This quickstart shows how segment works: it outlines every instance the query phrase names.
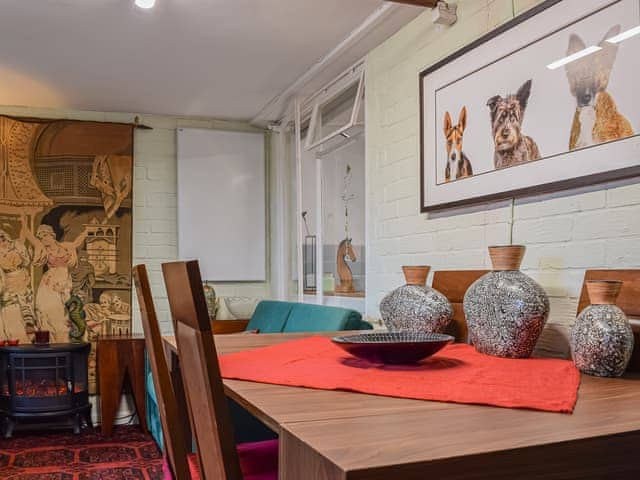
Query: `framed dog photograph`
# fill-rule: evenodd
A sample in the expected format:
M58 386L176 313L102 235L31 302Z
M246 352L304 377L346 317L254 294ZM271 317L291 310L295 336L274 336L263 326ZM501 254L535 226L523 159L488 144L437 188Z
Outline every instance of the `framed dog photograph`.
M582 186L640 175L640 95L637 78L640 67L640 0L548 0L442 60L420 72L421 211L425 212Z

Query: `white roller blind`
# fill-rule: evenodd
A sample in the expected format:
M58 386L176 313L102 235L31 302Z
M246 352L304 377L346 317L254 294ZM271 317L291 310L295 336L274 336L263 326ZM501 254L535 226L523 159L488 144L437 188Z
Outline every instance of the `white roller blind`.
M179 257L184 260L199 259L203 279L215 281L264 281L266 277L266 188L264 134L187 128L178 130L178 168L178 245Z

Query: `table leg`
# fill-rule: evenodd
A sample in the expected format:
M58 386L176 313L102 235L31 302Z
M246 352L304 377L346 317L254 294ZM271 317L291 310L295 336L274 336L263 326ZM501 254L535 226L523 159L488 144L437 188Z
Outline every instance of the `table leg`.
M119 358L117 350L114 346L106 343L100 345L98 352L98 375L100 395L100 403L101 431L104 436L110 436L112 433L113 425L118 407L120 403L123 377L120 371Z
M312 478L315 480L342 480L346 478L346 474L338 467L329 460L318 453L309 446L281 427L279 438L279 480L299 480L305 478Z
M145 348L144 339L129 339L124 337L116 339L102 339L98 341L98 376L100 395L101 430L104 436L112 435L113 425L121 400L123 383L128 375L130 390L134 400L139 423L143 431L147 432L146 413L146 398L144 356Z
M131 392L134 398L138 420L140 426L144 432L148 431L146 416L146 401L145 368L144 369L145 362L144 358L145 352L145 346L144 342L137 342L131 345L131 360L128 364L128 370Z

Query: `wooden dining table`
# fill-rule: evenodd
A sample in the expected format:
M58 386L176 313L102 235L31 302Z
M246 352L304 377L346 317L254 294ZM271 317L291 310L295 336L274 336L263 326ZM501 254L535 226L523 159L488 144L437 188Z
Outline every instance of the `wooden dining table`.
M283 480L399 480L546 479L640 479L640 375L629 374L622 378L599 378L582 375L575 412L568 414L386 397L343 391L322 390L224 379L226 394L277 433L280 440L279 478ZM272 345L312 335L332 336L337 333L260 334L216 335L215 342L219 355ZM170 360L175 384L180 386L179 357L174 337L164 337L165 348Z

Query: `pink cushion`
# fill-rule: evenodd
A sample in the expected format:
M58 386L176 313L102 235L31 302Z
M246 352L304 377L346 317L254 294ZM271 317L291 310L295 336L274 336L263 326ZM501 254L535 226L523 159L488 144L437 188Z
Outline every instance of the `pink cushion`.
M264 441L238 444L237 448L239 456L241 469L244 476L244 480L277 480L278 476L278 440Z
M172 475L167 456L165 455L163 458L163 463L162 467L163 477L164 480L173 480L173 475Z
M243 474L244 480L277 480L278 476L278 440L269 440L269 441L245 443L237 445L238 452L241 470ZM189 466L192 480L200 480L199 468L196 454L191 454L188 456ZM165 459L165 465L162 466L165 473L165 480L171 480L168 466Z

